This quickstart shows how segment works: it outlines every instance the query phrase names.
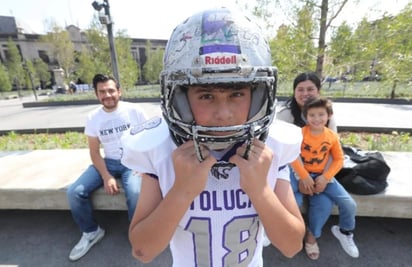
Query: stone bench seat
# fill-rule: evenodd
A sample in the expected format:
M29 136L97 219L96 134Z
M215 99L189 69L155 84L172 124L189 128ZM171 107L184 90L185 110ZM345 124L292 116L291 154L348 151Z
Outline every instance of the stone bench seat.
M91 163L88 149L73 149L71 150L43 150L0 152L0 209L55 210L65 210L69 209L66 193L68 186L76 180L80 175ZM102 188L93 193L93 202L95 209L102 210L127 210L123 191L121 188L121 193L113 196L107 195Z
M71 150L44 150L22 151L0 152L0 209L51 210L65 210L69 209L66 197L66 188L92 163L87 149L73 149ZM412 164L412 152L382 152L391 170L388 179L389 184L386 190L381 194L363 196L359 195L352 195L358 204L357 216L404 218L412 218L412 179L408 164ZM101 188L93 194L93 203L96 210L126 210L125 198L123 193L113 196L107 195ZM337 209L332 212L337 215Z
M357 211L358 216L384 217L401 218L412 218L412 176L409 168L412 163L412 152L385 152L382 153L388 165L390 166L391 170L388 176L388 186L383 193L371 195L358 195L352 194L358 206Z

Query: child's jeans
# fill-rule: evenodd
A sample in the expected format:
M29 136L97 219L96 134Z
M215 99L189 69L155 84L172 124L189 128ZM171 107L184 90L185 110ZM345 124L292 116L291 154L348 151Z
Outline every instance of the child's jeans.
M308 215L309 221L309 228L314 237L318 238L321 236L322 228L326 222L325 218L329 217L331 210L328 203L325 203L325 196L338 206L339 214L339 228L350 231L355 230L355 219L357 206L355 201L340 183L334 178L333 178L327 185L324 191L318 194L314 194L313 196L309 196L309 211ZM312 177L318 174L311 174Z
M338 205L339 215L339 227L345 230L351 231L355 229L356 203L350 195L340 183L334 178L333 178L327 185L323 192L312 196L308 196L308 220L309 228L314 237L319 238L321 235L323 226L324 226L330 216L333 205L334 204ZM292 170L290 172L290 180L298 205L301 206L303 202L303 194L299 192L298 186L298 182ZM312 178L316 177L320 174L311 174Z

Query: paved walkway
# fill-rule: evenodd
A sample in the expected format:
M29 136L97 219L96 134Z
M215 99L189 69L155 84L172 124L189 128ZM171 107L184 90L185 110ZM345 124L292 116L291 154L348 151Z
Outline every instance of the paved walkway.
M23 108L21 99L12 99L0 101L0 132L13 130L40 129L66 128L81 129L84 127L85 120L87 113L99 105L65 106L28 108ZM388 104L352 103L346 103L334 102L334 112L338 124L339 130L352 129L375 129L386 130L384 129L412 132L412 105ZM138 103L149 115L160 114L160 104L155 102L153 103ZM30 99L24 100L29 101Z
M106 231L106 237L100 242L84 257L78 261L73 263L68 260L68 253L81 236L68 211L28 211L8 210L0 212L0 266L5 267L109 267L171 267L171 257L168 248L150 264L142 264L132 257L127 235L128 224L126 211L100 211L96 213L97 220ZM280 266L285 267L315 267L319 266L326 267L404 267L411 266L412 258L412 220L380 218L357 218L357 228L355 234L355 239L361 255L358 259L350 258L341 248L338 242L330 232L330 227L338 221L336 216L332 216L324 227L324 232L318 243L321 251L319 260L313 261L307 258L303 250L292 259L285 258L272 245L263 250L264 267Z

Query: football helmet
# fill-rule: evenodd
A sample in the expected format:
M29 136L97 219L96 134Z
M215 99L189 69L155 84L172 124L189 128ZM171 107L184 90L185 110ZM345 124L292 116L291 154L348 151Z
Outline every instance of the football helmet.
M237 143L247 142L251 144L253 138L266 139L268 128L274 117L277 79L277 69L271 65L271 55L268 43L265 39L260 28L246 17L235 11L224 8L217 8L204 11L191 16L175 28L167 44L164 56L164 67L160 75L161 89L161 105L163 117L168 124L172 138L176 144L180 145L188 140L194 140L198 159L203 160L199 145L203 145L212 150L219 150L228 148ZM247 123L241 125L222 127L208 127L195 124L186 93L190 85L215 85L230 89L242 85L250 85L252 89L252 100ZM212 132L231 132L224 136L215 136ZM248 148L244 156L248 156L249 150Z

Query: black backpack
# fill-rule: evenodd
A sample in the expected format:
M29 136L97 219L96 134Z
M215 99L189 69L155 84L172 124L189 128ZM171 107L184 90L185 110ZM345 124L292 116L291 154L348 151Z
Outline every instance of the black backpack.
M345 145L341 145L345 155L345 162L343 168L334 176L344 187L348 192L361 195L377 194L385 190L388 184L387 179L390 169L381 153L377 151L364 151Z

